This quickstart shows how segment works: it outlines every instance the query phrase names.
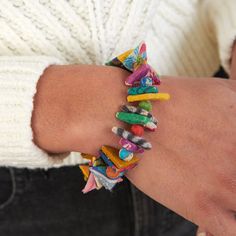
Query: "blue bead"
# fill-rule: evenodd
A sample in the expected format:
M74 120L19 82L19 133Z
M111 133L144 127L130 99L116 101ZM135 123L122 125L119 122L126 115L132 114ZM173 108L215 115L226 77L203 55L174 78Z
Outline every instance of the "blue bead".
M106 167L104 166L93 166L92 168L94 169L105 176L106 176Z
M119 151L119 157L123 160L124 160L128 157L132 155L133 155L133 153L124 148L121 148Z
M151 86L152 84L152 78L151 78L147 76L145 77L143 77L140 81L140 85L142 86L146 86L144 87L148 86Z

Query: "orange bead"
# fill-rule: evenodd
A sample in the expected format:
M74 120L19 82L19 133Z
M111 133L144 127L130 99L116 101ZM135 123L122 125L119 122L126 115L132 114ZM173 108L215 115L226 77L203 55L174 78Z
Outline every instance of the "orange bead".
M131 130L133 134L138 136L142 136L144 132L144 130L143 126L135 124L131 126Z
M106 173L107 177L108 177L112 179L117 178L119 176L119 172L115 169L110 166L109 165L106 169Z

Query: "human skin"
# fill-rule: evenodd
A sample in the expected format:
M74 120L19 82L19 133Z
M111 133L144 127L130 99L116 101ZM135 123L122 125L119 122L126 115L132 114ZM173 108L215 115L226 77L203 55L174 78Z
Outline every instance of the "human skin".
M230 79L236 80L236 46L235 48L236 43L235 43L234 42L232 49L231 64ZM197 236L199 233L199 236L213 236L213 235L202 228L200 227L198 227ZM236 42L236 39L235 41ZM204 233L206 234L203 234Z
M152 143L153 148L141 155L142 159L136 168L128 172L127 176L138 188L157 201L198 225L207 232L211 232L215 236L234 236L236 231L236 220L234 216L236 209L236 160L235 156L236 150L236 124L235 120L236 112L236 81L210 78L201 78L195 79L171 77L163 77L159 92L167 92L171 94L171 100L167 102L153 101L153 115L159 119L159 126L156 132L145 132L144 137ZM120 106L126 102L127 87L123 85L128 72L114 67L79 65L68 65L62 66L54 65L47 68L38 83L34 103L34 109L32 117L32 127L34 134L34 141L41 148L48 152L57 153L77 151L95 154L101 145L106 144L119 147L118 142L119 138L111 132L111 126L130 127L114 118ZM234 57L231 65L235 65Z

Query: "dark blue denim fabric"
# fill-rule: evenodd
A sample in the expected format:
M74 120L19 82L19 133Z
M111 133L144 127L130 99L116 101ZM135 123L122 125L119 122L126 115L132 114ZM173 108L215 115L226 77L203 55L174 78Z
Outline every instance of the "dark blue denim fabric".
M135 188L126 179L123 184L118 184L112 192L104 190L96 191L91 192L85 195L80 192L84 185L84 180L78 167L65 167L57 169L51 169L47 171L9 168L0 168L0 236L40 236L44 235L49 236L75 236L80 235L87 236L117 236L155 236L195 236L197 227L163 206L155 202Z

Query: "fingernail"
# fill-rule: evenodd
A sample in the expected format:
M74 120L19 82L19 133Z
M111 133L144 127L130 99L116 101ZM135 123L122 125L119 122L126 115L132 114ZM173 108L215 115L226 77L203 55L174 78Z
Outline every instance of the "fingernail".
M201 232L196 235L198 236L207 236L206 232Z

